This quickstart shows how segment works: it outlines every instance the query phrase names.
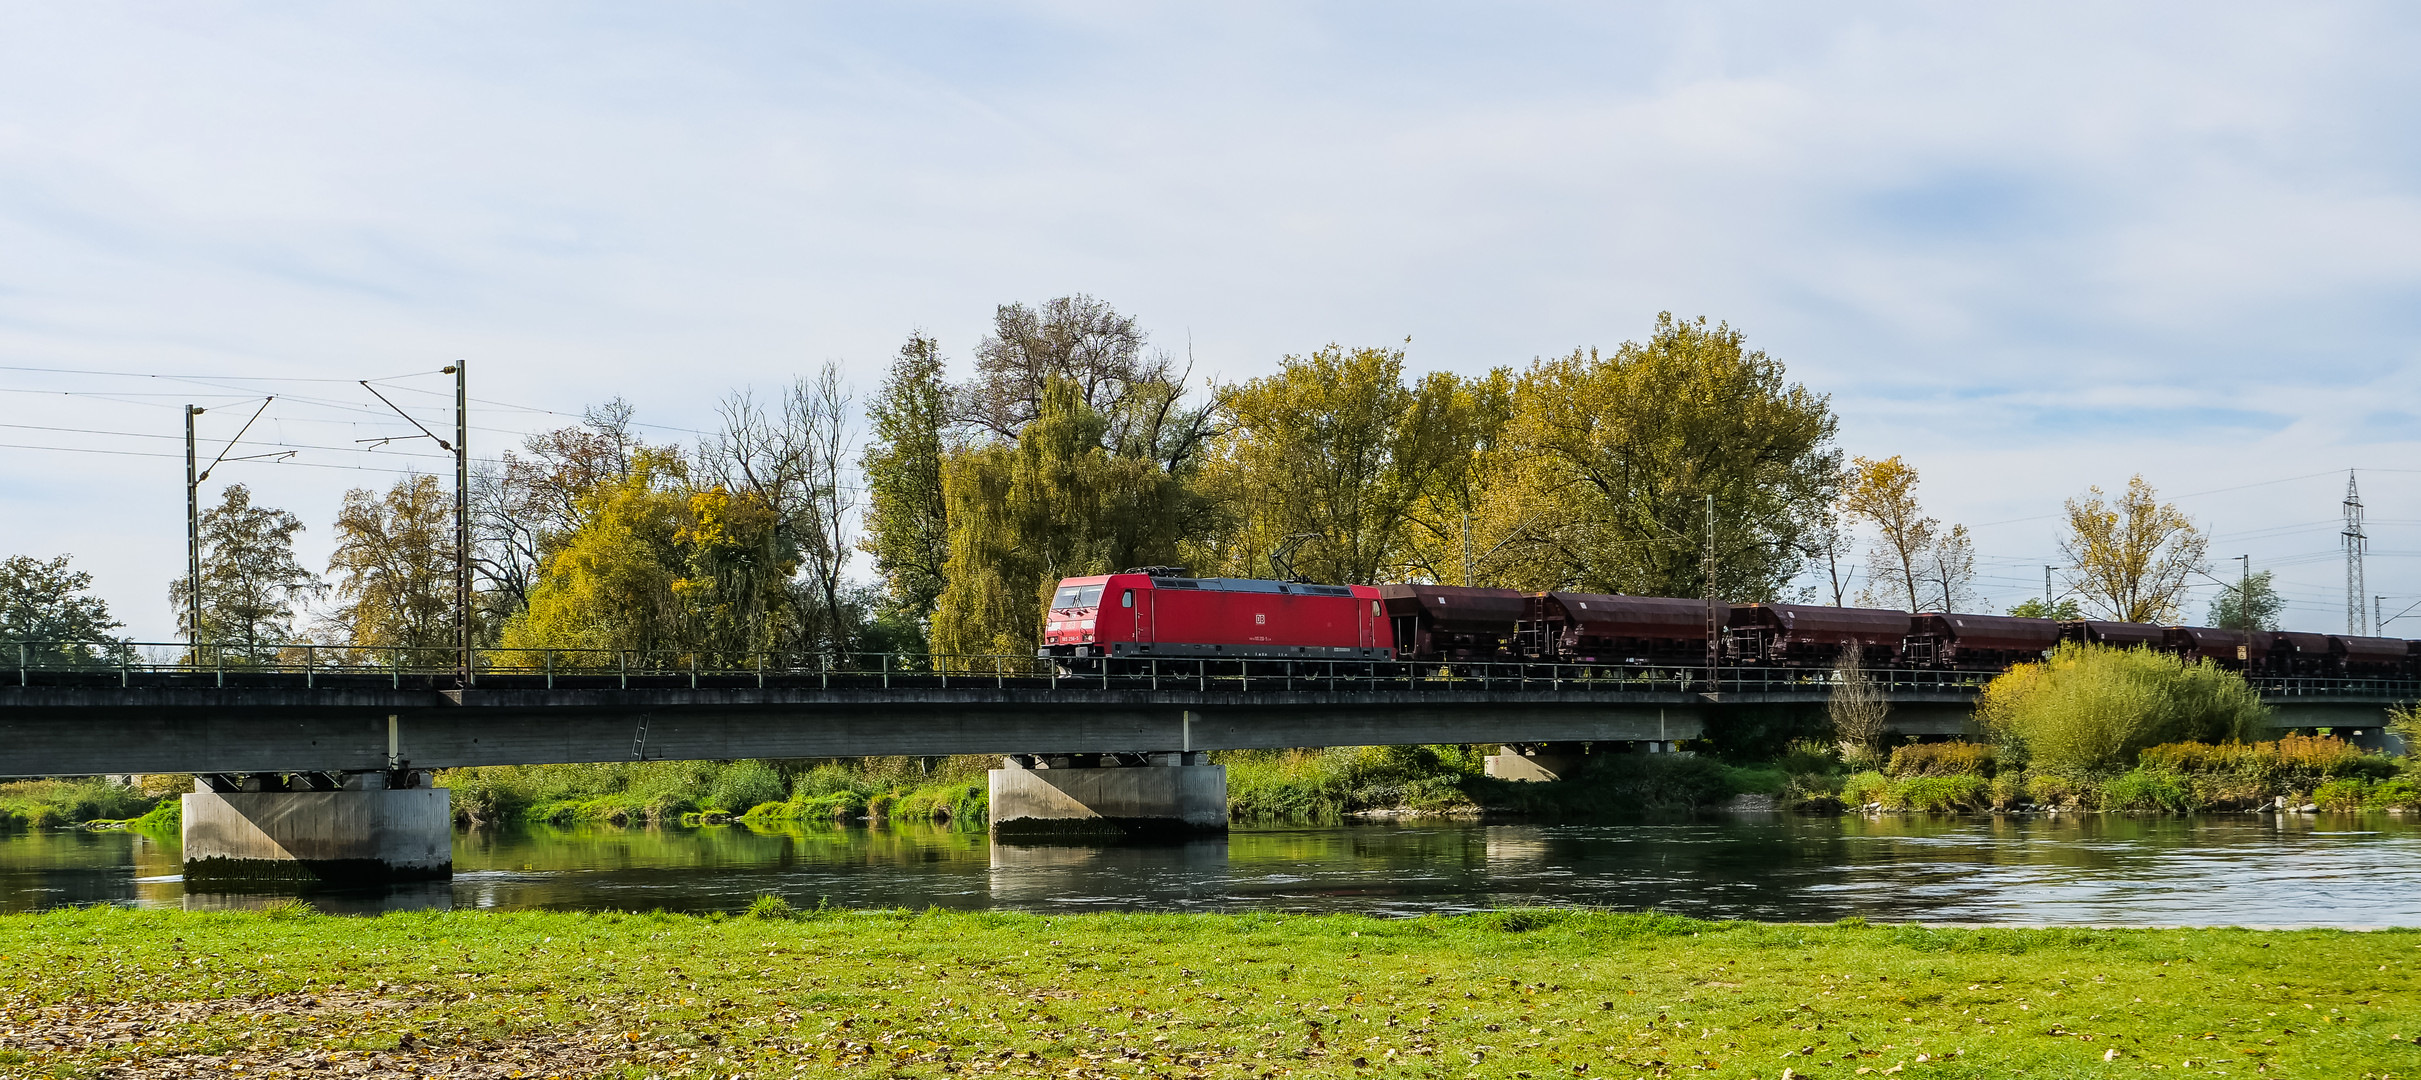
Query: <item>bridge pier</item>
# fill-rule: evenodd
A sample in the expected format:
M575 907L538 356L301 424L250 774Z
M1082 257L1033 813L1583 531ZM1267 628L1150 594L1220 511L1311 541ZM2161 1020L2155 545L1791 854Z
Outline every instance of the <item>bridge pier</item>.
M298 785L277 774L199 777L194 792L181 797L184 875L188 884L262 882L363 883L450 878L452 828L449 790L426 786L424 774L405 771L313 775Z
M1204 752L1124 754L1009 755L989 776L991 833L998 838L1121 838L1219 833L1227 830L1227 786L1224 766L1206 764Z

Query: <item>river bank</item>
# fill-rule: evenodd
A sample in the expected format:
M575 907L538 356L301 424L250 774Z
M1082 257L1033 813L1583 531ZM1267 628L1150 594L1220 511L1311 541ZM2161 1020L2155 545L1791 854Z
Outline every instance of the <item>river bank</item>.
M2040 930L1707 922L1660 915L1526 909L1456 917L979 914L805 911L767 900L750 917L553 913L318 916L292 905L244 915L85 909L0 918L0 1064L29 1075L157 1076L296 1068L506 1077L516 1072L617 1076L770 1076L869 1066L897 1076L1674 1075L1753 1077L1888 1074L1969 1077L2220 1067L2279 1075L2349 1077L2421 1070L2420 934L2412 931Z

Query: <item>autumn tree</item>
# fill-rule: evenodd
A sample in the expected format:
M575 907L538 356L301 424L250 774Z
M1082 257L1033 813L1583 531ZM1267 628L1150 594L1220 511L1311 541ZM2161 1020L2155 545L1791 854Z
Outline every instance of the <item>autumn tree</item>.
M2155 490L2137 474L2122 495L2112 500L2098 486L2064 504L2068 531L2060 546L2070 565L2069 583L2088 609L2101 618L2127 622L2164 623L2176 619L2188 577L2206 568L2207 539L2188 517L2173 505L2159 502Z
M526 608L505 623L501 639L508 649L665 650L685 645L685 610L673 587L689 570L680 534L690 520L686 468L678 459L663 451L641 450L634 455L628 474L596 483L568 511L580 524L556 541L538 568Z
M943 460L954 448L950 412L950 391L938 342L920 333L912 335L895 356L888 379L867 409L870 436L860 463L868 497L864 534L858 546L874 559L874 569L884 586L888 617L920 629L931 618L943 588L950 541L942 478Z
M1841 503L1844 513L1871 526L1877 537L1867 554L1868 585L1864 602L1887 605L1913 612L1925 608L1920 596L1927 552L1935 546L1940 525L1937 519L1924 515L1914 493L1918 473L1897 455L1877 461L1861 457L1852 462L1849 482Z
M1708 538L1708 499L1714 503L1715 592L1739 600L1772 599L1803 566L1803 543L1839 490L1841 467L1828 399L1786 379L1784 367L1726 324L1676 320L1666 312L1646 343L1627 342L1608 356L1591 349L1536 362L1515 382L1501 482L1487 501L1509 568L1503 585L1692 597L1707 590L1702 557Z
M274 655L275 646L295 640L295 604L323 593L325 587L294 556L293 537L306 528L296 516L285 511L253 505L247 486L233 483L224 490L220 503L201 515L199 537L202 549L199 627L194 626L188 607L189 578L173 581L168 598L179 614L180 631L194 642L236 650L230 656L262 660Z
M627 478L641 454L654 450L634 432L634 408L618 398L585 410L580 423L528 436L518 450L507 449L495 464L482 464L473 477L470 507L474 567L486 586L480 597L484 616L475 624L483 629L497 627L527 607L542 561L582 524L582 500L602 484Z
M1836 507L1829 508L1818 517L1806 534L1805 545L1811 570L1822 578L1817 590L1835 607L1845 606L1847 597L1857 578L1858 568L1853 561L1856 553L1856 536L1846 515Z
M784 513L765 496L753 491L734 492L719 485L690 495L672 539L680 575L667 582L680 614L679 645L700 650L726 663L746 663L750 658L784 650L799 641L799 607L789 587L802 562L801 546L784 528ZM820 601L806 606L820 616ZM831 648L832 641L809 642Z
M0 661L41 665L113 663L131 657L131 646L111 633L124 625L110 616L105 601L91 593L92 578L89 573L70 569L68 556L62 555L46 560L21 555L0 559L0 647L6 650Z
M336 544L327 569L340 603L328 622L346 643L381 648L444 649L454 645L454 550L452 498L433 475L414 475L398 481L382 496L363 488L347 492L334 524Z
M1314 581L1365 583L1412 561L1415 517L1427 501L1460 483L1484 421L1459 379L1443 372L1406 386L1402 350L1330 346L1306 356L1287 356L1278 373L1230 388L1219 399L1223 433L1212 445L1202 481L1204 489L1230 506L1236 527L1226 569L1252 575L1273 572L1266 559L1290 538L1308 538L1293 557L1296 571Z
M1085 403L1078 383L1054 378L1043 392L1036 418L1019 430L1016 441L995 441L958 452L944 464L943 480L950 545L931 633L936 652L1030 655L1038 644L1044 590L1062 578L1168 561L1176 550L1180 524L1191 516L1185 485L1147 458L1112 455L1102 444L1108 420Z

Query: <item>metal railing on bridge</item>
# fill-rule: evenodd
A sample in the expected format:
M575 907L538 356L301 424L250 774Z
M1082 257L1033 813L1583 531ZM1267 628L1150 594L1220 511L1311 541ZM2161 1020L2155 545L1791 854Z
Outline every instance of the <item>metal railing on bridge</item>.
M1839 677L1829 668L1727 667L1467 661L1435 662L1262 658L1061 658L992 654L770 652L731 654L694 650L474 649L467 672L460 652L450 648L392 648L316 643L193 646L178 643L0 642L0 664L13 660L17 686L464 689L702 689L755 687L842 689L974 688L1075 690L1320 691L1567 691L1755 694L1828 693ZM2421 696L2421 680L2254 677L2251 681L2266 697ZM1865 673L1885 694L1974 693L1997 672L1879 667Z

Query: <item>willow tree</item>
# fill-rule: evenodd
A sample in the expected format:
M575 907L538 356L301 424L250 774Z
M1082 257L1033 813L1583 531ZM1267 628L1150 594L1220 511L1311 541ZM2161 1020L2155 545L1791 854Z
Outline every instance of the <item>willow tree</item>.
M1031 654L1038 644L1045 592L1059 579L1169 561L1192 510L1184 484L1149 458L1113 455L1101 444L1109 421L1085 403L1077 382L1051 378L1039 398L1035 418L1019 428L1015 442L998 441L959 450L944 465L942 476L950 545L932 628L933 648L940 653Z
M1504 585L1691 597L1704 592L1711 496L1716 592L1733 600L1771 600L1803 565L1809 533L1820 526L1840 486L1842 469L1828 397L1787 381L1782 363L1746 346L1742 334L1725 324L1677 320L1665 313L1647 343L1626 342L1609 356L1592 349L1535 362L1515 383L1500 480L1486 500L1498 549L1510 558Z
M1219 398L1223 432L1212 444L1202 478L1203 490L1228 508L1230 525L1224 570L1256 576L1270 572L1269 555L1295 540L1294 570L1315 581L1366 583L1437 556L1436 532L1452 526L1421 518L1433 499L1453 500L1455 487L1467 484L1469 460L1487 422L1479 397L1449 372L1433 374L1414 386L1404 384L1402 350L1329 346L1306 356L1287 356L1278 373L1231 388ZM1415 521L1426 523L1432 545L1418 553Z

